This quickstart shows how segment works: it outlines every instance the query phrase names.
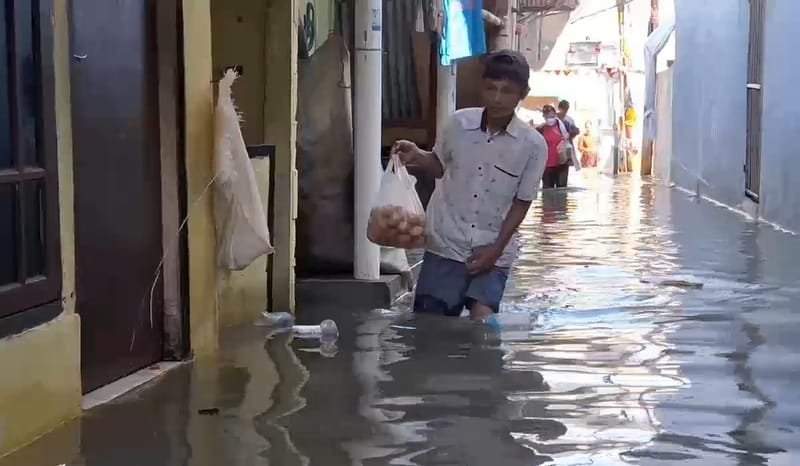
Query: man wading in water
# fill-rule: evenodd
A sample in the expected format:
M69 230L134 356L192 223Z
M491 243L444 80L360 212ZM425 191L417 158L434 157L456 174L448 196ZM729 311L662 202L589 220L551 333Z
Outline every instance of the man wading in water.
M433 152L424 151L410 141L397 141L392 150L411 171L427 174L440 180L430 200L427 211L427 244L417 288L414 311L458 316L466 306L473 320L496 324L493 314L498 312L510 268L519 251L517 231L537 193L547 159L547 146L542 136L515 115L515 111L520 101L528 94L529 66L525 58L517 52L501 51L488 55L485 60L481 95L484 107L462 109L453 114L441 132Z

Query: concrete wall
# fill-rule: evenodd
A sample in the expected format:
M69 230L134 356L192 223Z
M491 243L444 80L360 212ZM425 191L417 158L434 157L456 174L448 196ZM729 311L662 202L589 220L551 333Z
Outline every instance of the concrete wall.
M37 437L60 424L79 415L81 411L80 348L80 320L75 310L74 219L72 179L72 151L69 81L69 59L68 26L66 2L55 1L54 18L54 48L57 143L59 167L60 225L62 264L62 292L63 314L55 320L15 336L0 339L0 372L5 375L0 378L0 456L31 442Z
M737 205L742 201L744 189L744 176L742 168L745 159L746 111L746 81L748 38L748 0L734 0L722 2L714 0L677 0L676 5L676 26L677 42L673 96L673 152L671 174L677 184L730 205Z
M671 180L671 164L673 136L672 126L673 122L673 71L671 67L657 74L656 83L656 115L657 123L652 164L652 175L663 184L668 184Z
M244 73L233 85L233 99L242 115L241 126L246 145L267 144L264 137L265 125L266 28L268 23L266 0L211 0L213 64L215 78L220 76L226 66L239 65L244 66ZM220 270L217 290L219 298L220 326L227 327L254 321L267 306L268 281L267 272L267 256L262 256L243 271ZM268 207L269 179L269 160L252 160L264 208Z
M767 1L766 6L766 30L764 57L763 98L762 168L760 213L765 220L779 224L793 231L800 231L800 211L797 207L800 202L800 169L796 139L800 131L800 89L797 85L797 71L800 67L800 56L792 50L800 24L800 2L790 1Z
M0 339L0 372L14 376L0 377L0 457L16 449L81 413L80 322L75 306L74 216L69 66L71 54L69 49L67 3L56 1L53 22L55 29L55 69L59 172L60 226L63 278L63 313L56 320L14 336ZM212 85L211 0L192 0L183 3L186 137L186 166L188 206L190 336L192 349L198 357L217 353L219 323L216 286L219 282L215 261L215 237L211 199L207 189L212 178L213 90ZM287 64L279 74L283 79L273 81L272 102L277 108L273 119L285 130L277 138L280 154L293 154L293 68ZM293 10L276 0L274 7L285 15L281 16L284 25L272 32L277 36L269 38L282 45L271 47L272 56L283 57L286 63L292 63L297 51L290 39L294 34ZM249 279L238 277L241 283L229 287L232 293L222 298L231 303L263 302L263 296L249 297L250 290L263 286L261 281L255 286L240 286ZM291 200L278 213L286 220L292 217ZM283 199L292 199L292 190L287 187L282 193ZM293 249L285 248L286 257L293 257ZM284 259L285 270L290 270L291 261ZM265 132L269 134L271 126L265 122ZM265 167L256 168L260 173L269 169ZM280 42L279 30L286 34ZM290 165L284 161L284 171ZM265 268L264 262L256 267ZM281 277L288 279L285 271Z
M766 2L763 90L763 102L760 205L754 210L744 196L745 179L743 169L746 157L747 105L746 100L749 4L747 0L716 2L712 0L677 0L676 5L676 60L674 68L673 113L673 144L671 176L677 184L729 205L743 208L763 219L794 231L800 231L800 212L794 207L800 200L800 172L797 168L794 137L800 130L800 111L796 104L800 99L800 91L795 84L800 57L787 51L800 24L800 2Z
M215 353L218 348L218 323L216 287L215 233L213 219L212 197L207 189L213 176L212 156L213 138L213 105L210 0L183 1L185 89L185 156L189 218L188 222L190 335L193 352L199 355Z

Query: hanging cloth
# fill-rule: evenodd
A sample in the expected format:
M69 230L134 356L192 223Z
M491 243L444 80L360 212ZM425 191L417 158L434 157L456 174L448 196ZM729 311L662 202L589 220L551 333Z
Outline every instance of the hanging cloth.
M442 0L444 22L440 47L440 61L443 66L449 66L453 60L481 55L487 52L483 15L483 0Z

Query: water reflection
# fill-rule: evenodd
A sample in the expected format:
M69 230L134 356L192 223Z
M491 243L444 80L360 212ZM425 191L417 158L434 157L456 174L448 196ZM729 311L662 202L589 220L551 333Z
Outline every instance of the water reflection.
M520 230L526 242L509 284L503 309L532 312L536 324L532 331L508 331L494 336L467 321L410 314L403 309L370 311L342 308L335 303L302 311L308 323L334 317L342 334L334 358L310 342L293 341L287 336L264 341L261 330L250 329L223 342L224 352L219 361L201 362L169 375L163 384L90 414L77 424L81 448L75 446L75 424L59 432L61 447L47 449L41 441L26 452L59 451L69 465L365 465L598 465L649 464L730 465L793 464L800 451L800 394L795 383L800 377L800 314L793 311L800 294L800 250L797 239L746 221L726 210L638 180L611 181L601 177L583 179L583 188L544 193ZM681 274L703 283L703 289L658 286L646 278ZM197 410L213 406L220 409L219 416L201 416ZM39 459L8 464L57 464Z
M301 410L306 407L306 400L301 396L301 392L309 378L309 373L299 360L290 345L292 339L289 334L275 336L267 340L265 346L266 351L270 358L274 362L277 374L277 382L272 391L270 398L272 405L262 414L255 417L254 422L255 430L268 442L269 448L265 455L271 464L279 464L289 466L304 466L310 464L309 458L299 451L292 440L290 431L280 424L281 420Z

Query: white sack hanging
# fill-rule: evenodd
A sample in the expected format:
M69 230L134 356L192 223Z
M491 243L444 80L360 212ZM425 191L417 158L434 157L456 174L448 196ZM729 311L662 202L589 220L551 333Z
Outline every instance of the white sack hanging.
M242 270L260 256L274 252L270 239L268 227L255 176L241 131L239 118L231 94L231 87L236 78L236 73L229 69L219 83L219 93L215 116L214 166L215 174L214 210L217 241L217 263L223 269Z

